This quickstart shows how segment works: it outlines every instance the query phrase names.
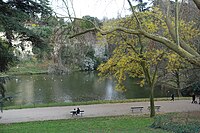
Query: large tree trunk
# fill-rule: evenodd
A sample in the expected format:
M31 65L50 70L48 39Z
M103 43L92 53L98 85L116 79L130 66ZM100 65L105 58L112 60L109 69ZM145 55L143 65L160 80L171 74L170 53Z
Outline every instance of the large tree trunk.
M196 5L200 11L200 0L193 0Z
M154 117L155 115L155 111L154 98L154 88L153 87L149 88L151 89L150 96L150 117Z
M181 95L180 91L181 89L181 85L180 76L180 72L181 71L177 70L173 72L176 79L176 86L178 97L182 96Z
M155 76L157 72L157 68L155 71L153 75L154 75L152 78L151 80L151 78L149 69L146 67L146 63L145 62L141 62L141 65L143 69L145 76L146 81L150 90L150 117L154 117L155 116L155 112L154 99L154 84L156 80L155 81Z
M2 83L0 83L0 93L3 99L4 97L5 99L5 93L6 91Z

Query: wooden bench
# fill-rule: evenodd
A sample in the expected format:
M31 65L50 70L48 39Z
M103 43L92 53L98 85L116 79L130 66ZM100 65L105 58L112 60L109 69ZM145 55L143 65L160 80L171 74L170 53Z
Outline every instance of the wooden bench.
M161 107L160 105L155 105L154 107L157 112L159 112ZM148 108L149 112L151 108L149 105Z
M81 110L80 113L77 114L77 111L76 110L72 110L71 112L70 110L70 114L71 114L73 118L74 115L81 115L81 117L84 113L84 110Z
M134 110L140 110L138 111L142 112L142 109L145 107L139 106L132 106L131 109L132 113Z

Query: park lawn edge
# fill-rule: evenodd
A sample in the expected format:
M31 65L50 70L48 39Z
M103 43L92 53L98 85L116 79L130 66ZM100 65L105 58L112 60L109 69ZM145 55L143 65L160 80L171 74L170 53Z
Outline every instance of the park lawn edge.
M4 110L14 109L18 109L33 108L35 108L50 107L67 106L73 106L86 105L99 104L103 104L118 103L122 103L139 102L148 102L149 100L149 98L139 98L137 99L133 99L117 100L98 100L83 102L71 102L63 103L65 102L61 103L55 103L41 104L33 103L29 105L20 105L10 106L6 106L5 105ZM154 101L168 101L171 99L169 98L155 98ZM190 100L190 97L178 97L176 98L174 99L176 100Z

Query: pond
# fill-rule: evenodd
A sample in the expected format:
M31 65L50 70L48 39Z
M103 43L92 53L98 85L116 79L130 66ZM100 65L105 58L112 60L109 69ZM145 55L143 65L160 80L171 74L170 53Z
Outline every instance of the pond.
M44 103L69 102L89 101L96 100L120 100L124 99L145 98L149 98L149 90L145 88L140 87L136 80L128 79L125 84L126 84L127 91L123 92L119 92L115 90L115 82L110 79L107 79L103 81L99 81L99 78L96 72L76 72L66 75L23 75L14 77L9 80L5 85L7 92L6 94L14 97L13 102L9 103L9 105L26 105L35 103L38 104ZM163 97L167 96L166 92L159 89L155 90L155 97Z

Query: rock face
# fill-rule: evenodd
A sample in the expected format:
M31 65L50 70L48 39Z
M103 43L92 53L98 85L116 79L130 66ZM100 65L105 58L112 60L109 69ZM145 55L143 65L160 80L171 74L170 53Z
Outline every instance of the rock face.
M72 51L74 50L75 51L77 52L79 50L81 51L77 53L81 53L78 58L76 54L75 56L70 54L73 57L67 57L72 59L70 60L75 60L75 64L78 69L85 71L92 71L98 66L99 62L104 61L108 58L105 55L107 48L107 43L106 39L100 41L96 39L96 34L90 34L92 33L84 35L84 40L73 39L64 42L62 45L58 43L59 44L55 43L53 47L54 47L54 52L49 54L54 54L53 60L57 58L54 58L54 57L58 56L56 62L54 62L54 65L49 66L48 71L49 73L53 73L58 74L68 73L70 68L69 64L59 63L57 62L62 62L61 54L61 50L65 47L70 46ZM15 48L13 52L20 59L24 59L22 60L30 59L34 54L32 51L33 46L31 41L23 41L19 39L17 33L12 41L13 47ZM88 52L87 47L91 48L93 52L88 57L87 52ZM6 40L5 36L3 32L0 32L0 37L4 40ZM77 47L80 47L77 51ZM85 48L82 46L85 45ZM63 65L58 65L58 64L62 64ZM86 49L85 51L83 50Z
M25 59L33 55L32 48L32 42L30 41L21 40L19 36L16 34L14 34L14 39L12 40L12 44L15 49L13 50L15 51L13 51L16 56L20 59ZM0 38L4 40L7 40L5 36L5 33L4 32L0 32Z

